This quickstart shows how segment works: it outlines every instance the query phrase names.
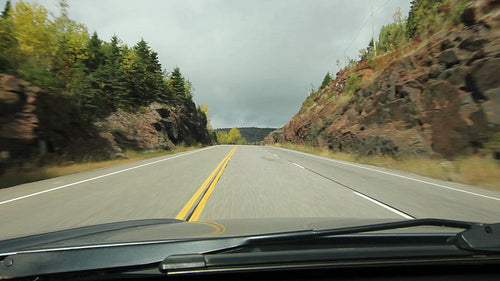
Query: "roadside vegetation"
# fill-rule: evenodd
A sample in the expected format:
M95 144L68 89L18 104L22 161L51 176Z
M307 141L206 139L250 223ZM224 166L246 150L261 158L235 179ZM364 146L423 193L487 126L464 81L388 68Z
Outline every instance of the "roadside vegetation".
M158 53L154 51L146 40L142 39L133 46L129 46L116 36L103 40L96 32L90 33L85 25L68 18L68 0L58 0L59 9L58 13L51 13L42 5L25 1L16 1L6 0L0 16L0 73L6 73L29 82L50 94L62 99L65 107L65 122L77 130L93 132L94 124L114 112L121 110L132 113L145 113L152 102L189 108L193 103L193 87L190 81L185 78L177 66L169 72L160 65ZM142 152L127 151L125 159L102 161L96 156L81 155L84 162L61 166L62 159L62 154L39 156L33 156L33 160L26 160L17 167L0 167L0 187L111 165L180 151L193 148L179 147L171 152L164 151ZM208 117L208 106L198 107L197 114ZM57 115L59 108L52 108Z
M343 106L348 103L354 96L355 91L365 78L360 77L356 72L363 69L371 69L374 77L394 60L414 51L424 44L433 35L438 32L449 30L462 25L461 16L470 0L413 0L411 4L411 8L407 17L403 16L399 8L393 15L394 22L381 27L377 42L374 37L369 40L368 46L359 51L359 58L346 58L344 62L337 60L337 66L341 69L334 78L328 71L318 89L312 86L308 96L303 103L299 113L303 113L315 105L322 91L326 89L330 82L344 75L348 80L339 81L343 88L341 94L335 94L330 89L326 100Z
M221 130L216 131L217 142L220 144L248 144L246 140L242 137L241 132L236 128L231 128L229 131Z
M219 128L215 130L215 134L220 136L219 143L226 143L243 144L258 145L262 145L265 137L277 128L270 128L248 127L238 127L233 129L238 130L241 136L241 139L239 139L237 132L231 128ZM234 132L230 135L236 136L237 141L232 140L228 141L227 139L231 130Z
M0 18L0 73L10 74L32 83L48 92L62 96L74 110L74 123L84 125L120 108L132 112L139 112L146 106L155 101L166 103L192 103L193 89L190 81L183 77L178 66L169 72L162 68L157 54L143 38L133 46L128 46L115 35L107 41L101 39L96 32L89 33L86 26L70 19L67 12L68 5L66 0L59 0L59 15L52 15L43 5L21 1L12 2L7 0Z
M367 83L374 79L393 61L416 51L426 44L432 36L463 26L461 16L470 0L413 0L411 4L411 10L406 18L398 10L393 14L393 22L382 27L378 36L378 41L371 37L367 47L359 50L359 59L347 58L345 62L337 61L337 66L341 69L334 78L328 71L319 89L312 87L298 114L301 114L313 109L321 99L340 107L348 104L352 99L356 90L363 83ZM481 152L475 155L459 157L451 161L445 159L425 158L398 155L391 157L377 155L368 157L362 157L352 154L332 151L326 148L290 143L275 144L278 146L336 159L394 169L418 174L438 179L474 185L495 190L500 190L500 162L491 157L491 150L497 150L500 146L500 135L497 133ZM366 69L370 70L371 75L364 77L359 76Z
M161 156L202 148L200 144L195 146L179 146L172 150L158 150L142 152L134 151L127 151L124 158L104 161L94 161L90 159L87 161L79 163L73 162L68 162L40 167L15 167L7 169L4 173L0 175L0 188L3 188L36 181L43 180L66 175L77 173L89 170L101 168L126 163Z
M437 179L473 185L494 190L500 190L500 166L497 160L490 158L483 158L479 156L470 156L458 158L452 161L441 159L417 158L400 156L396 157L377 156L363 157L347 153L339 152L335 152L326 148L317 147L288 143L284 144L273 144L275 146L305 152L329 158L393 169L417 174Z

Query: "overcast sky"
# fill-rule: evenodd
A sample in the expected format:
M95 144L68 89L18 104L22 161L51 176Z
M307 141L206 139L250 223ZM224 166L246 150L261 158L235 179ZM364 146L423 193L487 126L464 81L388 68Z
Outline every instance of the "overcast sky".
M213 128L252 126L265 127L281 127L299 110L312 85L318 87L327 71L334 73L338 72L337 59L344 63L346 57L357 58L359 49L366 47L372 35L371 3L373 5L375 34L384 25L394 21L392 16L399 6L404 17L408 14L411 0L184 0L68 0L70 18L86 25L90 33L96 30L100 38L108 41L114 33L130 47L143 37L158 54L163 67L170 71L177 65L185 77L191 81L195 89L193 98L197 104L208 104ZM50 11L58 13L57 0L29 0L43 5ZM3 6L6 0L0 0Z

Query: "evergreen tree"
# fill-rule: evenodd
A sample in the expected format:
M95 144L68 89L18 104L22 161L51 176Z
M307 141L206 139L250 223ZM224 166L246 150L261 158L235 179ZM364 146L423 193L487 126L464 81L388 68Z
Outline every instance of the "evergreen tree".
M13 35L14 24L11 17L9 16L11 12L11 7L10 0L8 0L2 13L0 19L0 71L4 72L13 73L15 68L12 59L16 56L15 51L17 43L16 39Z
M328 74L326 74L320 87L320 90L324 89L327 85L331 82L332 78L329 72L326 73Z
M68 84L68 93L81 119L85 120L89 120L93 118L94 113L97 108L97 95L91 84L90 80L88 77L88 69L84 63L78 60L73 66L71 70L71 80Z
M11 1L9 0L7 0L1 15L1 18L6 19L8 17L11 10Z
M406 34L409 39L413 38L427 32L429 28L434 28L438 24L439 12L439 8L441 4L444 0L414 0L411 2L411 6L406 23Z
M170 77L170 90L176 99L184 99L185 97L185 82L183 77L180 71L179 67L175 67Z
M102 44L103 44L102 40L99 39L97 34L98 33L94 32L91 37L88 41L86 45L86 53L87 57L85 59L85 64L88 69L89 73L90 72L96 71L99 67L104 61L104 54Z
M99 38L95 31L90 37L85 26L69 19L67 0L58 0L60 15L52 18L42 5L20 1L11 6L11 1L7 0L0 18L0 71L15 74L53 93L67 95L84 120L91 120L102 113L108 113L121 107L133 110L149 104L154 101L170 101L179 100L192 103L192 84L182 76L177 67L172 76L167 76L160 63L157 53L151 49L146 41L141 40L132 48L120 44L119 39L114 35L108 43ZM171 95L170 89L175 90L175 96Z
M93 98L87 99L92 102L93 108L89 107L87 108L99 112L108 112L113 109L113 102L109 92L105 92L105 87L108 80L107 69L105 65L105 56L103 44L103 41L99 39L97 34L95 31L86 44L86 57L83 61L86 67L87 77L87 82L90 86L90 92L87 94Z
M157 53L151 50L147 43L143 40L140 40L128 53L124 58L124 66L127 76L128 86L130 90L130 95L131 99L135 105L146 105L153 101L166 97L168 95L164 81L164 75L159 62Z
M103 90L106 95L108 100L111 104L113 109L120 107L125 107L130 108L130 103L128 99L128 92L126 86L126 78L125 73L121 65L122 60L123 60L121 47L119 45L119 40L116 35L111 38L110 43L105 51L105 63L103 67L106 77Z

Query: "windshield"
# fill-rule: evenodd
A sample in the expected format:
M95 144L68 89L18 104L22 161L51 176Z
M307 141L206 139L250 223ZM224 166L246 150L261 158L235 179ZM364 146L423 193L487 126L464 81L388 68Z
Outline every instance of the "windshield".
M238 235L312 229L330 229L387 222L431 218L488 223L500 221L500 39L497 2L477 0L340 1L232 1L24 0L0 0L0 153L0 240L108 223L150 219L173 219L199 223L186 230L178 225L166 231L161 227L140 226L150 232L122 234L117 239L128 241ZM438 232L440 227L428 226L398 232ZM87 238L85 244L108 239L98 236Z

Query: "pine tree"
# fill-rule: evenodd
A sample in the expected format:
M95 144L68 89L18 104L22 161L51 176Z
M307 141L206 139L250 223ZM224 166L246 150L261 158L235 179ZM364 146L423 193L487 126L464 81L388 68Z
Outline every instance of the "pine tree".
M11 10L11 1L9 0L7 0L1 15L1 18L6 19L8 17Z
M185 97L185 82L183 77L180 71L179 67L175 67L170 77L170 89L176 99L184 99Z
M91 72L96 71L99 67L104 61L104 55L102 46L103 42L98 37L97 33L95 32L94 32L89 40L86 45L86 52L87 58L84 60L89 72Z
M110 43L105 51L105 63L103 67L106 76L103 89L104 93L114 109L121 107L130 108L130 103L128 99L128 92L126 86L126 78L125 73L121 65L123 59L118 37L116 35L111 38Z
M324 89L330 82L332 79L332 78L329 72L326 73L328 74L326 74L320 87L320 90Z
M411 6L406 23L406 36L410 39L423 34L430 28L436 27L437 22L436 20L439 13L439 8L443 0L411 0Z
M14 52L17 46L17 40L13 35L13 31L14 25L12 20L10 16L11 9L11 5L10 0L8 0L5 5L5 7L0 17L0 71L3 72L13 73L15 70L14 62L12 61L15 56Z
M94 114L97 109L97 103L98 95L95 90L92 86L91 81L88 77L88 69L84 63L78 60L73 66L71 70L72 74L71 76L71 80L68 84L68 93L79 114L80 119L87 120L91 120L94 116Z
M164 74L158 59L158 54L150 49L147 43L143 40L140 40L128 53L124 58L124 66L127 77L128 84L130 88L130 96L135 105L146 105L158 99L163 99L169 95L164 82Z

